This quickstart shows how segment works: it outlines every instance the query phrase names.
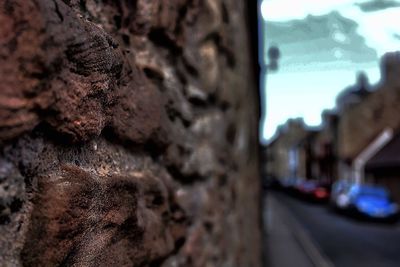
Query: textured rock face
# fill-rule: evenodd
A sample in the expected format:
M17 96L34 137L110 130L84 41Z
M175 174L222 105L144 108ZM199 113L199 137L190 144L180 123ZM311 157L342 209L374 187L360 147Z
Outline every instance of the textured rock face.
M5 0L0 3L0 148L0 266L260 266L259 183L257 143L258 102L247 37L244 2L230 0L118 1L72 0Z

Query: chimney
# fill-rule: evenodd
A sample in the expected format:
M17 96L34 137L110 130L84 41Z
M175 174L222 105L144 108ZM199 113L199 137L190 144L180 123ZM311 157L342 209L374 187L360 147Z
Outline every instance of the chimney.
M381 62L381 79L384 84L388 83L392 85L400 85L400 52L396 51L398 52L391 52L387 53L382 57Z

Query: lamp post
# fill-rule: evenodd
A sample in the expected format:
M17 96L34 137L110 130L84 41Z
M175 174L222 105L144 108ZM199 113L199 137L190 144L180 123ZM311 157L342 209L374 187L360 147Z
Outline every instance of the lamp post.
M259 93L261 104L262 102L261 109L262 109L261 114L260 123L261 121L263 126L265 122L266 108L266 76L269 71L278 71L278 60L280 57L280 49L276 46L272 46L269 48L267 53L268 57L268 64L266 64L265 55L265 44L264 46L265 38L264 39L265 32L264 28L265 26L265 22L263 17L261 13L261 6L262 0L258 0L258 8L257 12L258 18L258 63L260 68L259 87ZM265 239L268 234L269 225L270 219L270 215L263 211L267 210L266 203L265 192L262 188L261 194L262 194L260 206L262 215L260 217L263 230L262 241L264 249L263 248L262 258L263 266L267 264L268 260L266 257L267 253L264 253L265 245ZM261 180L261 184L263 184L265 178L264 175L264 171L266 170L265 161L266 159L265 150L262 150L260 154L260 164L262 172L260 176ZM262 132L260 128L259 134L260 132L259 140L262 140Z
M278 63L278 61L280 57L280 51L278 47L274 45L268 49L268 54L269 64L266 65L266 70L269 71L277 71L279 66Z
M263 126L265 124L267 109L267 87L266 83L267 79L267 76L269 73L278 71L279 65L278 63L281 56L281 53L279 49L276 45L271 45L273 46L270 46L267 52L268 60L268 62L266 62L264 54L261 54L260 59L260 64L261 68L260 75L260 97L263 104L262 107L262 111L261 120ZM260 34L261 37L264 34ZM262 139L262 136L260 136L260 139ZM263 49L259 50L263 51ZM260 133L262 132L261 130Z

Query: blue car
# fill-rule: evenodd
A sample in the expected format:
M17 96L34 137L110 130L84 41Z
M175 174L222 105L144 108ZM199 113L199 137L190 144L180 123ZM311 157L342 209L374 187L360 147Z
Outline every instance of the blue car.
M365 185L354 185L349 188L348 195L349 203L349 208L354 211L359 215L370 218L375 219L396 219L399 211L398 205L392 200L388 191L384 188L379 186Z

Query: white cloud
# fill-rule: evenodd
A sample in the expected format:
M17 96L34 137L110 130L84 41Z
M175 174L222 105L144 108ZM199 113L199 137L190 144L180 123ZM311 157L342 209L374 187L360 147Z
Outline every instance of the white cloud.
M346 35L339 31L335 31L333 34L333 36L334 40L335 40L340 43L346 43L347 39Z
M343 52L339 49L335 49L334 51L334 55L337 59L341 59L343 56Z
M264 0L261 5L261 12L264 19L270 21L286 21L296 19L302 19L309 15L323 15L327 14L333 10L337 10L341 15L357 22L359 25L358 33L365 37L367 44L377 50L379 57L386 52L391 51L400 50L400 40L393 38L393 34L400 31L400 27L398 23L394 23L400 18L400 7L385 9L374 12L363 12L354 4L361 2L357 0L281 0Z
M322 15L328 13L333 10L339 10L348 7L356 2L353 0L304 0L300 1L296 0L264 0L261 5L261 12L264 19L272 21L281 21L295 19L301 19L309 14L314 15Z
M366 43L377 50L379 56L380 56L389 51L393 51L400 50L400 42L393 38L393 32L400 31L400 27L398 23L394 23L400 18L400 8L395 8L387 9L375 12L371 12L367 13L362 12L357 8L349 8L341 11L342 15L349 18L353 19L359 23L359 28L358 32L366 38Z
M262 125L261 138L265 140L271 138L277 126L283 123L290 117L304 117L305 122L314 125L320 124L321 110L334 107L336 95L343 89L354 82L355 74L358 70L366 71L372 84L376 82L381 78L377 61L375 66L366 67L353 65L350 69L348 64L341 64L335 63L335 68L323 72L321 67L313 66L308 62L307 67L320 71L304 72L305 68L301 68L297 71L282 67L278 73L267 76L267 99L263 99L264 103L267 102L264 108L266 112L265 121ZM265 20L279 22L303 19L309 15L319 16L324 15L336 10L343 16L359 23L357 33L364 37L367 45L377 51L379 57L389 51L400 50L400 41L393 36L400 33L400 26L396 22L400 17L400 8L391 8L370 12L363 12L356 4L362 0L263 0L261 7L261 14ZM332 25L332 37L339 42L349 42L340 30L338 26ZM343 57L343 50L332 50L337 59Z

